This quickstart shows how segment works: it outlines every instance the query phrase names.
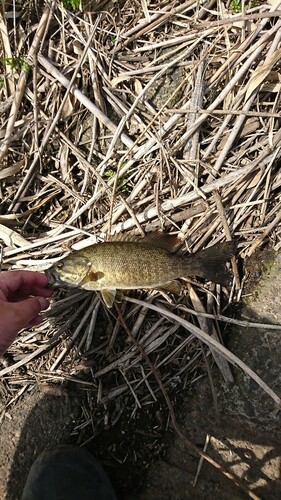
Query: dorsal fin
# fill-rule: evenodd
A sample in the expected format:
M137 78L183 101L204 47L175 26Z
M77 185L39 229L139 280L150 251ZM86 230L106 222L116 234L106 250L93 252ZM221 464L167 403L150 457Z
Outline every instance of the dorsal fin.
M141 235L137 235L133 233L127 232L129 233L119 233L111 235L107 235L107 239L106 241L110 242L123 241L127 241L125 242L131 241L135 242L133 241L139 242L143 240L143 238Z
M172 253L177 251L182 244L183 242L175 235L164 233L160 231L154 231L156 232L147 233L143 239L141 240L149 243L154 244L154 245L164 249Z
M149 233L148 233L143 237L142 235L138 235L131 233L120 233L108 236L107 241L112 241L112 242L116 241L137 242L144 242L152 244L168 251L172 253L176 252L182 244L183 242L175 235L168 234L161 231L154 231Z

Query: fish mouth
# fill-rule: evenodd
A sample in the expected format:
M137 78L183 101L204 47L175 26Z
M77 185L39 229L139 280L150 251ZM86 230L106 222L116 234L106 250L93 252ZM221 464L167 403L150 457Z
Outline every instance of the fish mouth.
M44 272L48 279L48 288L54 289L66 287L69 288L74 288L78 286L77 284L69 283L66 281L61 280L56 270L51 267L51 268L48 269L44 271Z
M57 273L54 269L50 268L44 271L48 279L48 288L54 289L59 287L63 284L62 283Z

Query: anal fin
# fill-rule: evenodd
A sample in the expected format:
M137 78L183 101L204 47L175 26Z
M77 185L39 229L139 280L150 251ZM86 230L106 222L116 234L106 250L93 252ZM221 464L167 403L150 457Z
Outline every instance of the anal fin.
M108 308L111 308L114 302L116 295L116 289L103 289L102 288L101 293L103 300Z
M167 291L176 294L180 295L182 290L182 287L179 281L175 280L172 280L172 281L165 283L161 286L156 288L158 289L156 290L163 291Z

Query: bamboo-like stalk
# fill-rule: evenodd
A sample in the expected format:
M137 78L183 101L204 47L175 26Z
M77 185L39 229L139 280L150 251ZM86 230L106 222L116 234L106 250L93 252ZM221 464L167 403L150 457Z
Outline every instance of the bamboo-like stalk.
M189 390L197 380L203 364L207 369L211 386L210 349L225 379L232 380L229 363L237 364L263 387L279 406L280 398L254 374L218 342L221 324L268 330L268 342L281 327L226 317L225 307L241 300L249 277L241 264L238 271L236 259L247 259L247 271L251 266L249 257L270 242L277 250L281 248L280 185L281 133L279 129L281 85L277 70L280 56L280 0L271 5L261 4L234 14L229 4L223 6L211 0L199 5L195 1L153 2L131 2L107 2L76 12L65 9L63 2L55 2L42 12L39 7L28 19L31 24L26 37L26 4L21 2L22 15L5 20L4 3L1 12L3 56L13 63L25 57L35 70L22 78L20 65L13 68L10 82L9 62L3 61L4 85L0 85L0 136L2 156L0 178L0 269L28 269L42 271L73 251L116 237L138 238L151 231L165 231L177 236L181 242L177 251L182 255L196 252L226 240L237 240L237 256L231 260L234 282L227 288L193 279L183 280L182 294L175 296L168 292L138 290L130 292L130 302L118 291L115 306L107 310L99 293L62 289L57 290L45 322L33 330L20 333L0 367L0 373L5 379L1 387L8 406L17 406L32 384L71 381L81 390L86 391L90 408L83 407L75 429L82 444L104 428L112 426L126 413L145 412L154 404L162 405L180 438L189 443L178 425L169 394L177 402L177 391ZM223 472L254 498L246 486ZM201 457L220 469L203 451Z

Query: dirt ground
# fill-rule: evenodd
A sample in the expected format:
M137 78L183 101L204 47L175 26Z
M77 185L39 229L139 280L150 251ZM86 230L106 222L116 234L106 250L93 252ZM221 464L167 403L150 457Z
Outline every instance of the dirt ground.
M145 488L138 500L163 498L183 500L191 498L210 499L216 498L231 499L249 498L249 492L253 492L257 498L275 499L280 497L281 485L280 477L281 467L281 441L280 424L281 416L268 396L250 379L238 369L233 369L235 380L234 385L228 385L222 381L216 370L212 371L216 405L211 393L210 384L207 378L197 384L197 391L185 401L184 429L186 434L200 449L204 448L207 435L210 440L206 451L229 471L233 472L239 480L240 486L238 487L205 461L201 470L195 488L193 485L198 465L198 458L191 453L180 438L176 437L174 442L167 452L164 460L155 463L149 472ZM229 349L246 362L276 393L280 393L281 373L280 374L281 330L273 330L239 327L228 328L226 343ZM280 303L280 284L281 254L273 261L266 256L267 263L264 268L263 276L254 293L247 298L240 314L242 318L259 322L281 324ZM258 253L255 261L251 261L251 280L260 274L264 258L262 254ZM248 493L240 487L248 487Z
M214 365L211 383L206 374L200 373L192 391L179 389L171 398L179 425L187 439L232 474L231 478L205 460L201 463L200 458L174 430L165 403L160 400L147 408L132 412L132 406L129 401L120 410L121 416L114 425L108 425L106 407L102 410L99 423L92 416L95 403L91 397L91 390L70 382L42 383L33 384L36 375L29 378L24 367L15 372L14 385L21 376L26 382L21 395L7 407L0 391L0 500L14 500L19 499L31 465L40 452L60 444L77 444L85 447L102 463L110 478L120 500L140 500L233 499L254 498L275 499L280 497L281 437L280 416L269 396L239 369L232 369L235 381L233 385L225 384ZM227 347L254 370L280 396L280 377L281 330L272 330L232 326L223 332ZM255 260L249 264L247 282L260 277L263 260L267 262L264 268L262 279L256 290L244 299L244 306L226 314L253 321L280 324L281 254L277 255L275 260L256 253ZM145 96L155 115L172 95L176 98L169 103L170 107L177 106L181 99L180 82L187 78L185 66L176 67L156 80ZM84 169L71 171L74 180L55 195L59 204L64 200L58 220L59 224L67 222L65 212L74 210L69 197L70 186L76 196L77 182L84 178ZM236 165L238 156L246 165L251 159L245 152L252 150L256 161L257 144L251 139L237 144L225 163L230 170ZM84 119L80 142L88 155L93 138L93 116L90 112L90 120ZM249 207L251 224L257 232L273 221L264 218L261 229L258 216L255 228L255 212ZM127 122L129 137L140 136L139 121ZM70 143L75 143L79 122L75 123L75 133L66 118L63 130L69 130ZM242 129L241 138L254 135L252 131L260 130L260 123L257 118L248 131ZM174 199L174 179L168 167L168 178L161 176L161 182L170 181L169 196ZM204 136L205 146L215 133L218 122L216 116L206 128L210 127L210 136ZM170 151L177 142L177 135L163 143L163 151ZM109 203L105 196L105 204L101 197L100 230L104 225L103 216ZM42 213L36 211L31 233L42 224ZM211 104L223 87L221 82L207 96ZM102 132L98 153L106 154L108 145ZM45 157L60 159L53 143ZM125 94L129 96L149 81L140 79L136 81L136 88ZM57 173L53 160L43 166L47 172ZM214 58L214 72L222 63L221 55L216 61L211 52L209 67ZM96 222L94 209L82 221L82 228L86 220ZM151 164L151 173L158 177L158 160ZM209 10L202 7L196 16L196 22ZM114 122L110 102L106 102L110 119ZM156 52L143 57L145 63L156 56ZM160 221L148 220L149 231ZM209 222L205 220L200 232L207 232ZM153 177L148 176L146 190L151 188ZM267 195L259 193L257 188L257 200L266 199ZM144 124L151 119L145 107ZM258 148L265 149L261 134ZM224 136L217 149L223 152ZM116 150L123 149L123 143L117 141ZM206 178L210 166L209 159L206 163ZM21 157L27 156L25 149L20 151ZM211 43L210 35L206 34L207 44ZM238 53L238 45L234 43L234 52ZM160 62L166 51L161 49ZM182 152L176 158L179 166ZM214 38L213 45L221 49ZM74 153L70 149L68 153L72 159ZM80 114L76 107L73 116ZM232 132L230 125L225 136ZM92 196L90 189L84 196ZM163 201L169 197L165 191ZM233 77L238 73L234 66ZM203 36L202 51L206 41ZM54 36L51 43L58 43ZM132 105L129 98L125 105ZM162 202L161 189L158 199ZM227 50L227 66L230 58ZM111 16L118 23L118 17ZM108 40L110 47L114 40ZM22 211L30 208L24 205ZM233 107L229 101L227 107ZM48 207L48 219L51 212ZM58 147L60 153L64 148Z
M181 500L192 498L207 499L219 497L223 499L241 499L249 497L249 491L253 491L257 498L275 499L280 496L281 437L280 430L280 416L271 400L257 385L238 369L233 369L235 385L226 385L215 368L212 371L214 399L207 376L198 381L192 393L184 394L177 410L178 421L188 439L202 450L208 440L207 453L236 477L238 485L205 461L198 472L199 458L173 430L171 425L166 428L167 411L162 407L154 407L150 414L137 413L134 417L125 411L116 426L83 443L89 451L101 460L113 483L119 498L142 500L172 499ZM2 413L1 424L0 497L9 500L20 498L21 491L32 462L40 452L57 444L78 443L77 424L86 405L87 393L75 390L70 382L66 385L49 385L31 386L14 408ZM281 377L279 360L281 348L280 331L232 326L227 333L227 346L255 370L275 392L279 393ZM273 264L266 269L261 282L253 296L249 297L240 314L242 318L252 319L270 323L281 323L280 302L280 279L281 255L279 254Z

